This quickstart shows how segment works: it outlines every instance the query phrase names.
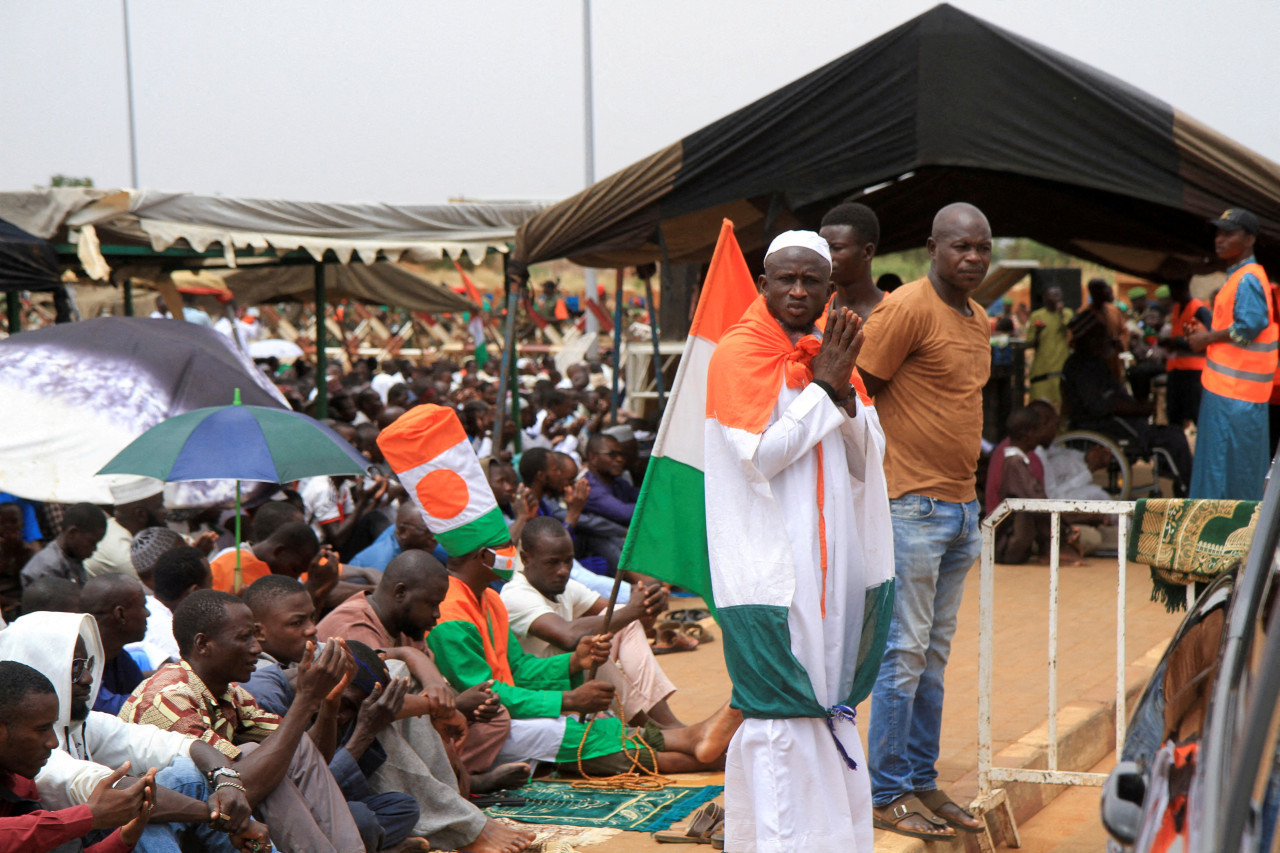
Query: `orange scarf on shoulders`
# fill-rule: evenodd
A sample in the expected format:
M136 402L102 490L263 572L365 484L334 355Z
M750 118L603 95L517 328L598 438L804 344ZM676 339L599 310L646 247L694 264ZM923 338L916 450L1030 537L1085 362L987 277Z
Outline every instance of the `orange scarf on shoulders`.
M479 633L486 661L495 680L510 685L514 683L507 656L509 633L508 613L498 593L491 588L485 588L482 601L478 602L470 588L463 581L451 576L447 595L440 606L440 622L465 621L474 625Z
M802 387L813 381L811 362L820 347L820 339L814 335L807 335L794 344L768 310L764 298L760 295L746 310L739 321L722 336L709 366L706 415L715 419L724 426L759 434L767 427L783 382L790 388ZM871 405L856 367L850 379L864 404ZM816 323L819 332L825 327L826 313Z

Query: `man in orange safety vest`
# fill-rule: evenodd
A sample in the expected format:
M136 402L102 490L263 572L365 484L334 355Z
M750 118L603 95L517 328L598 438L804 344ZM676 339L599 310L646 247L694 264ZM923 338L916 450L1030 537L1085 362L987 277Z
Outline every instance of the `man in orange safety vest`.
M1276 371L1280 334L1273 309L1267 273L1252 255L1259 225L1256 215L1241 208L1230 208L1211 222L1217 229L1214 248L1218 258L1227 264L1228 279L1214 301L1211 329L1194 333L1187 339L1192 350L1206 354L1202 378L1203 394L1199 413L1196 457L1189 497L1249 500L1261 500L1269 461L1268 404Z

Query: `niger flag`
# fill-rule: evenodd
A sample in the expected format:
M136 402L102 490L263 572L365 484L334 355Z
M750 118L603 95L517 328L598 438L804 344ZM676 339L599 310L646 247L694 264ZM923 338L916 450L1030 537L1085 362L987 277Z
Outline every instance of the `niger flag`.
M709 604L712 600L705 514L704 457L708 365L723 333L738 320L757 296L757 289L734 234L732 221L725 219L723 224L651 457L618 568L656 577L701 595Z
M418 506L426 525L446 551L453 555L467 554L484 547L498 547L510 541L509 531L483 471L456 413L450 408L429 404L414 407L381 432L376 442L405 489Z
M460 276L467 296L478 305L481 311L484 307L483 299L472 279L463 270L455 259L453 263Z

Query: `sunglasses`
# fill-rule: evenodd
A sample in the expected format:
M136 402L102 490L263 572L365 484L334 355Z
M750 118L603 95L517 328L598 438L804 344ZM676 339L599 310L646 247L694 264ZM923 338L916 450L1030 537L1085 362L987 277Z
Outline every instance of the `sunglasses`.
M87 669L92 670L95 664L95 658L92 656L82 659L73 659L71 669L71 679L73 683L79 680Z

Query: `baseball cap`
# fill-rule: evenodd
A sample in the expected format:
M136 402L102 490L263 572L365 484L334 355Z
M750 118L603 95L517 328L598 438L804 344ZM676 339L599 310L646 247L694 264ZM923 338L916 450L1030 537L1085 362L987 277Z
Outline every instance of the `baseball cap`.
M1251 235L1257 235L1258 229L1258 219L1251 211L1239 208L1229 208L1218 217L1208 222L1221 230L1237 230L1242 229Z

